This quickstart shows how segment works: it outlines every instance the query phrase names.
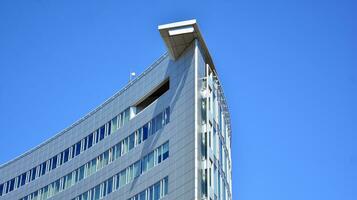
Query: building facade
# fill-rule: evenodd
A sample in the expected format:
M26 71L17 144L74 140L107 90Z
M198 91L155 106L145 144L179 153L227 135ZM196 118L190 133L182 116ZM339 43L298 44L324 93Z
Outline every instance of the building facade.
M220 82L211 57L195 20L191 20L158 26L160 34L169 50L140 75L97 108L69 127L42 144L11 161L0 166L0 200L44 200L48 199L79 200L117 199L124 200L144 200L173 199L188 200L192 199L223 200L232 200L231 130L229 113Z

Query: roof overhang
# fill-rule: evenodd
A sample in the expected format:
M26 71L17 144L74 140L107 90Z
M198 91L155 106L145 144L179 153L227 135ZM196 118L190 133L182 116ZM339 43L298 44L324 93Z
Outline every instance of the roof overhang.
M159 31L163 40L164 40L170 56L173 60L177 60L192 43L196 39L198 40L204 54L205 54L206 62L214 68L213 62L207 47L200 31L197 23L195 19L192 20L182 21L158 26Z

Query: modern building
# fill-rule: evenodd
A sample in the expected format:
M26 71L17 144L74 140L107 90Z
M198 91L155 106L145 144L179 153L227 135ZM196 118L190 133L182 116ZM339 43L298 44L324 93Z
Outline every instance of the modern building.
M232 200L231 130L229 113L217 72L207 47L195 19L163 25L157 27L169 51L163 55L139 76L97 108L52 138L42 144L0 167L0 200L43 200L47 199L76 200L96 199L121 200L195 200L199 199L216 200Z

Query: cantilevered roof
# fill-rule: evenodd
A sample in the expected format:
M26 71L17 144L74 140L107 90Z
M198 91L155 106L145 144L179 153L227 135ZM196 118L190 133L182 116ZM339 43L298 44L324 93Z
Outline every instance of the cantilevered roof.
M195 39L198 39L206 58L208 63L214 68L213 62L207 47L200 31L197 23L195 19L190 20L161 25L158 28L163 39L166 45L171 58L176 61L191 44Z

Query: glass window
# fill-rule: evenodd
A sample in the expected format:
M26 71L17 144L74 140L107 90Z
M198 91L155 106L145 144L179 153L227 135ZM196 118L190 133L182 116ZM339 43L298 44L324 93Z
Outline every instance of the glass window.
M145 141L148 137L148 124L145 124L142 129L143 129L143 141Z
M98 143L99 141L99 130L95 131L95 143Z
M155 150L156 161L154 162L157 164L161 163L162 159L162 152L163 146L160 146L159 148Z
M36 167L34 167L31 171L31 180L34 180L36 176Z
M3 184L0 184L0 196L2 196L3 192Z
M156 128L155 132L161 129L163 125L163 121L162 114L161 112L160 114L156 116Z
M133 147L134 149L135 139L135 133L132 133L129 137L129 149L130 151Z
M142 139L142 128L141 128L137 130L136 133L136 145L140 144Z
M127 172L127 183L128 183L133 180L133 165L131 166L126 169L127 170L126 174Z
M168 177L165 177L163 183L164 196L165 195L169 194L168 193Z
M97 185L94 189L94 200L99 200L100 194L100 185Z
M15 182L15 178L14 178L7 183L9 184L10 182L9 191L12 191L14 188Z
M21 176L21 186L25 184L26 182L26 173L23 173ZM1 190L0 189L0 191L1 191Z
M53 157L52 160L52 169L55 169L57 165L57 155Z
M83 150L86 150L87 148L87 144L88 140L87 142L88 138L86 137L82 140L83 142Z
M104 152L103 157L103 166L108 164L109 160L109 150L108 150Z
M104 139L105 133L105 125L104 125L99 129L100 135L100 140Z
M166 107L165 118L165 124L168 124L170 120L170 107L168 107L167 109Z
M121 151L122 154L120 155L123 155L127 153L128 151L128 137L126 138L122 141L122 153Z
M124 170L120 173L119 184L119 188L123 187L126 183L126 170Z
M149 154L148 157L148 169L151 169L154 165L154 153L153 152Z
M112 119L111 122L111 131L112 133L118 129L117 122L117 117L116 117Z
M129 121L130 117L130 109L129 108L124 111L125 113L125 118L124 123L128 121Z
M80 152L81 154L81 142L79 142L81 141L77 142L76 147L76 155L75 153L76 157Z
M84 177L84 165L79 168L79 171L78 178L79 176L78 180L82 180Z
M148 164L148 156L145 156L142 160L142 164L141 162L142 166L142 172L146 172L148 167L147 168Z
M110 194L112 192L113 188L113 178L112 176L109 180L108 178L107 185L107 194Z
M140 200L146 200L146 190L142 192L139 194L139 196Z
M162 160L164 160L168 158L169 156L169 142L167 142L163 145L163 148L162 153L163 155L162 158L163 156Z
M44 175L46 171L46 162L45 162L41 164L41 175Z
M107 125L106 132L107 130L107 135L110 135L111 133L111 122L108 122Z
M139 161L135 163L134 166L134 178L138 177L139 175L140 177L141 171L141 162Z
M69 148L67 148L64 152L64 160L63 161L64 163L68 161L69 155Z
M121 142L116 145L115 146L115 157L116 159L120 157L121 155Z
M155 184L154 187L154 200L159 200L160 198L160 182L159 182Z
M89 135L88 138L88 148L90 148L92 146L93 142L93 133Z

